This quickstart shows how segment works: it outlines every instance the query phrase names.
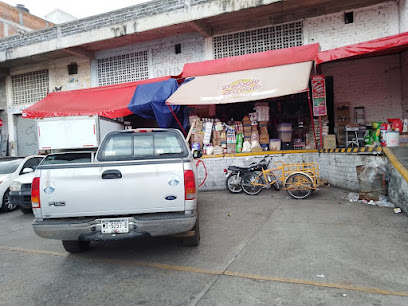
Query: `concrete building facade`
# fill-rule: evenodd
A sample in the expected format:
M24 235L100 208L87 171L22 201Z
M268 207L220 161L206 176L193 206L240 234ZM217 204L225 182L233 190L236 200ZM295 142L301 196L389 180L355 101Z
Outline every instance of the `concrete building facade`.
M2 129L2 135L8 137L11 154L29 154L36 146L29 147L18 139L18 134L31 134L33 124L19 128L27 119L21 119L22 110L41 99L48 92L56 90L69 90L114 84L180 73L185 63L315 43L319 43L322 51L408 31L408 0L392 1L367 0L359 1L315 1L241 0L232 1L210 0L158 0L58 25L42 30L4 38L0 42L0 107L4 107L0 114L7 127ZM350 103L351 107L365 105L367 121L385 120L391 117L404 117L408 108L408 89L406 85L408 59L406 53L368 59L321 65L322 73L334 78L334 105ZM67 67L74 62L78 67L78 74L70 75ZM345 13L352 13L352 20L345 21ZM36 84L27 90L22 84Z

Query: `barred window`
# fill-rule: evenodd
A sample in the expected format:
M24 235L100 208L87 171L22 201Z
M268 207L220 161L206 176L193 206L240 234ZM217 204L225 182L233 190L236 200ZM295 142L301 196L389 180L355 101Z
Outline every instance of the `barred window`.
M302 22L293 22L295 23L290 23L273 26L224 35L213 37L213 51L215 59L246 54L286 48L303 45L303 26Z
M12 86L12 105L22 105L37 102L45 97L47 93L49 86L49 75L48 70L41 70L17 75L13 75L11 78Z
M111 57L102 59L98 59L98 82L99 86L110 85L129 82L140 80L149 79L148 70L148 55L147 51L141 51L143 52L138 52Z

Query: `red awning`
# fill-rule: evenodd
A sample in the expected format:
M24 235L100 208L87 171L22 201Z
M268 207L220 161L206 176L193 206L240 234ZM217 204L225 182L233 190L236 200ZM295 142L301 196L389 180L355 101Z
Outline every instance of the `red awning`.
M315 44L268 51L225 58L185 64L182 72L180 76L183 78L217 74L240 71L263 68L312 61L314 61L319 49L319 44Z
M373 40L355 44L324 51L317 54L316 65L323 64L321 63L344 59L368 57L375 56L385 55L397 53L408 50L408 32L398 34Z
M53 117L64 116L97 115L109 118L116 118L134 114L128 109L128 105L132 98L136 88L139 85L164 81L170 79L170 76L163 77L115 85L97 87L85 89L68 91L54 92L50 93L42 100L24 110L22 114L24 118Z
M167 105L200 105L219 104L254 101L288 95L307 91L313 62L319 50L319 44L308 45L226 58L195 63L186 64L180 77L195 77L194 79L184 84L165 101Z

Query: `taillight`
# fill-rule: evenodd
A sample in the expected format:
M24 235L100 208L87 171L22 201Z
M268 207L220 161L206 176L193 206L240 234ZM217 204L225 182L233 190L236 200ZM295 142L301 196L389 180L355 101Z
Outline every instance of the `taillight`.
M40 179L39 177L35 177L33 180L32 185L31 196L32 208L39 208L41 207L40 202Z
M185 200L192 200L196 198L196 189L194 173L192 170L185 170L184 173L184 178L185 196Z

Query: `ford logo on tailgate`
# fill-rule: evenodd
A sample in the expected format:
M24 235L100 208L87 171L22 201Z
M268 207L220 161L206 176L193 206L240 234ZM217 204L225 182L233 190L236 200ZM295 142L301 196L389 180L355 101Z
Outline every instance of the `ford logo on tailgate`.
M177 196L173 195L168 195L170 196L166 196L165 199L168 200L173 200L177 199Z

